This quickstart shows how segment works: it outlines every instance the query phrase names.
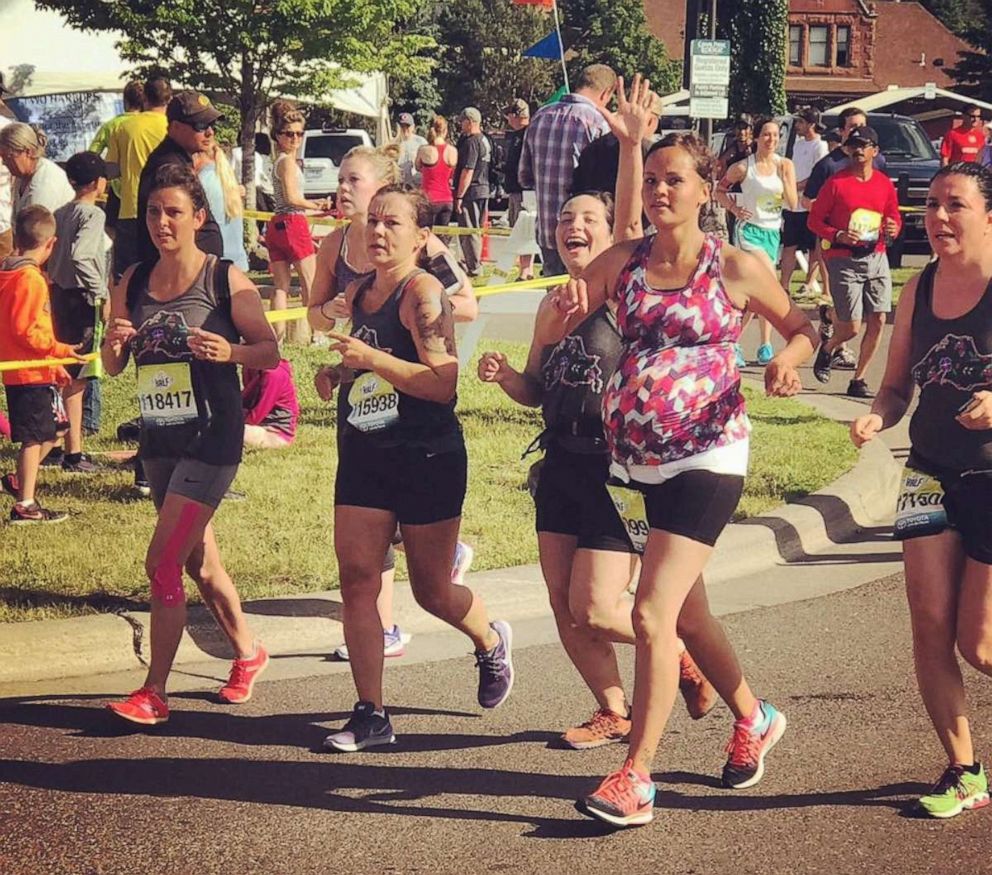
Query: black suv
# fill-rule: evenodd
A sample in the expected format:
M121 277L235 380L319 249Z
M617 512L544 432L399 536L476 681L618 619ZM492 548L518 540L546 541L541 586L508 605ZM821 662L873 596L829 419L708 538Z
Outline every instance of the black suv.
M924 207L930 182L940 166L939 158L925 131L915 119L900 115L881 113L868 113L868 124L878 133L880 149L886 161L885 170L898 189L900 207ZM930 250L925 231L923 212L904 212L902 216L905 229L890 250L889 259L892 266L899 267L903 251L914 254L928 254ZM838 117L826 113L821 120L828 128L838 126Z

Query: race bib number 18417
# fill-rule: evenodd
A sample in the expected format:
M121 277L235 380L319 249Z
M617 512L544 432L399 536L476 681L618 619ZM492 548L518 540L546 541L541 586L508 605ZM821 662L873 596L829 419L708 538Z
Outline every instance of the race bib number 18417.
M180 425L197 419L198 415L189 365L185 361L161 364L145 365L138 368L137 386L139 409L145 427L163 427Z

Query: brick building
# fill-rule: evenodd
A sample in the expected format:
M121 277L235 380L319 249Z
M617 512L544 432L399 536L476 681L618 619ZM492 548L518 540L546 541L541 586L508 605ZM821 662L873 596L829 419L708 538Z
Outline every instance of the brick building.
M940 88L954 88L954 83L945 70L956 65L959 52L970 48L919 3L894 0L790 0L786 89L790 105L816 104L827 107L894 86L909 87L933 82ZM665 43L671 57L682 57L685 37L685 0L644 0L649 27Z

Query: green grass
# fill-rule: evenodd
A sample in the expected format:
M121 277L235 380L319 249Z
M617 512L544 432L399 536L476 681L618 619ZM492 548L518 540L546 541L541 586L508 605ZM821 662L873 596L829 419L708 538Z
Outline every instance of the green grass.
M896 268L891 270L893 289L893 310L899 300L902 290L911 277L920 272L920 268ZM797 269L794 273L790 288L790 294L799 305L811 305L819 302L819 296L815 295L803 294L801 288L805 276Z
M148 599L142 559L155 521L151 502L133 495L131 469L109 461L107 471L91 476L72 476L44 468L38 493L46 505L73 513L70 521L51 527L12 527L0 522L0 621L29 620L144 606ZM253 598L328 589L338 585L332 542L332 496L336 462L333 407L318 400L311 377L330 354L320 349L288 347L286 353L294 365L302 415L296 443L285 451L247 451L234 488L248 494L245 502L224 502L215 521L222 553L243 597ZM533 456L522 462L520 455L541 428L538 413L515 405L496 388L477 381L473 362L460 384L459 412L468 445L470 469L462 537L476 547L476 571L537 561L532 502L523 484ZM843 426L830 422L794 400L769 400L747 391L754 428L751 471L738 517L753 515L821 487L849 468L856 456ZM112 436L118 423L133 416L133 377L131 373L104 382L104 434ZM110 437L89 438L86 449L95 453L124 449ZM485 347L503 349L519 366L526 352L520 345L487 343ZM0 446L0 470L11 470L16 456L10 444Z

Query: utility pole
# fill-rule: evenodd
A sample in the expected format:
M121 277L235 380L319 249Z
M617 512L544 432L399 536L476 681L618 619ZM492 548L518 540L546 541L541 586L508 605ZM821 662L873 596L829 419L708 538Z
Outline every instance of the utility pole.
M708 39L715 40L717 36L717 0L710 0L708 20ZM709 118L702 120L704 140L708 145L712 145L713 133L713 120Z

